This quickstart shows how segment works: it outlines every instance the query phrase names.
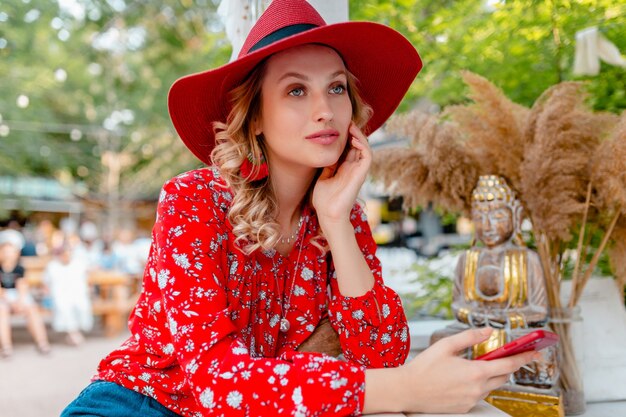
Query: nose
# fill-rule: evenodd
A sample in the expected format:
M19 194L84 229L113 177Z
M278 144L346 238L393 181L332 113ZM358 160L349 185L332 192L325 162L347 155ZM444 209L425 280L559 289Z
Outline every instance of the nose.
M488 230L492 227L491 226L492 223L489 215L485 215L482 219L482 223L481 221L484 230Z
M329 97L325 94L319 94L315 97L314 106L314 110L313 114L316 121L329 121L333 119L334 115L332 108L329 102Z

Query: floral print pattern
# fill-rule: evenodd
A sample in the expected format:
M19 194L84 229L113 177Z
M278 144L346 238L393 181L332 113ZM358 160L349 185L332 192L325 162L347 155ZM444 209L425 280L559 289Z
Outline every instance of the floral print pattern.
M312 208L304 211L304 231L288 257L273 251L259 251L247 256L237 249L227 215L232 196L216 169L206 168L179 175L165 184L161 193L141 295L129 319L130 338L101 362L94 378L114 382L153 398L181 416L259 416L263 415L334 416L359 414L363 406L366 368L399 366L406 360L409 346L407 323L398 295L383 284L373 240L362 209L356 204L350 215L357 240L377 282L368 293L358 297L345 297L340 294L331 257L320 253L310 240L318 234L319 226ZM332 326L338 332L345 361L318 353L300 353L295 350L314 330L323 317L329 317ZM290 307L285 315L292 325L286 334L279 331L281 294L291 294ZM299 250L303 244L296 276L292 276Z

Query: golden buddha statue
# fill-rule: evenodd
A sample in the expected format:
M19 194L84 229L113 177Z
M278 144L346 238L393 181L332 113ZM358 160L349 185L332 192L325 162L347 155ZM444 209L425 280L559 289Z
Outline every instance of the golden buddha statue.
M543 326L547 319L548 309L545 286L540 260L537 254L522 244L521 235L522 206L504 179L499 176L480 176L477 186L472 193L472 219L475 226L476 239L483 243L482 247L474 246L462 254L457 265L452 307L456 317L460 322L473 326L507 327L511 329Z
M457 322L433 333L430 340L431 345L442 338L461 332L469 327L494 327L491 338L466 352L470 359L499 347L510 341L545 325L548 317L548 305L543 272L538 254L526 247L521 237L522 206L504 178L497 176L479 176L478 183L472 193L472 218L475 228L476 243L460 256L456 268L452 307ZM507 384L491 393L485 400L515 417L541 416L548 417L563 417L563 405L557 387L558 372L556 347L543 349L543 360L533 362L516 372Z
M452 308L457 320L464 324L456 328L489 326L495 329L490 339L474 347L469 354L472 358L497 348L509 341L546 324L548 316L548 305L543 272L538 254L525 246L521 238L522 206L504 178L492 175L480 177L477 185L472 194L472 219L475 226L476 240L483 245L474 245L460 256L456 269ZM544 350L543 361L535 362L515 373L506 389L525 395L553 394L558 375L556 360L556 348Z

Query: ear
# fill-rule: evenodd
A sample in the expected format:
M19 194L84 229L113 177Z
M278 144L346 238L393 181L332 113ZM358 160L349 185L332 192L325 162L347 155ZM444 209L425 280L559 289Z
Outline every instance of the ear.
M255 135L258 136L263 133L262 125L261 120L257 117L256 116L252 122L253 130Z
M514 207L513 211L514 217L514 223L517 227L518 231L521 231L521 225L524 218L524 209L520 202L518 200L517 203Z

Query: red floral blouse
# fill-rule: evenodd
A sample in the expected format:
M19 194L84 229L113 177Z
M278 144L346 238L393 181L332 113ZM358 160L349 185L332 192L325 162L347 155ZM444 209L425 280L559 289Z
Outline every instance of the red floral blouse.
M359 297L345 297L340 294L332 262L310 243L320 228L312 210L305 210L300 239L302 250L298 245L287 258L273 250L256 252L247 256L237 249L227 215L232 195L215 169L205 168L183 174L167 182L161 193L141 295L129 319L132 336L100 363L95 379L111 381L151 397L182 416L260 416L264 415L335 416L359 414L363 406L366 368L399 366L405 361L409 348L408 327L399 297L382 283L380 263L375 255L376 247L364 214L357 204L350 215L357 241L377 280L371 291ZM318 353L300 353L295 350L314 330L320 319L327 316L339 335L345 361ZM285 315L292 325L286 333L280 331L281 306L280 293L292 304ZM297 273L293 275L298 256L300 260Z

